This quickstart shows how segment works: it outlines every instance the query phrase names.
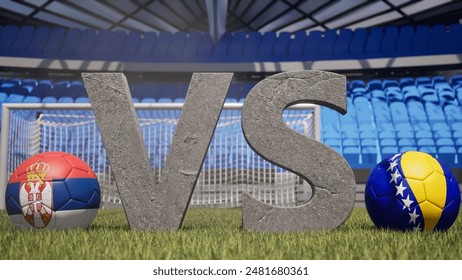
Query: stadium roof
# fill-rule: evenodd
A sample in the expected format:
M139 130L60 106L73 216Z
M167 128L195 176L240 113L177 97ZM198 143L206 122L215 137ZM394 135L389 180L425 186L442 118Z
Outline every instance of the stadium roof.
M1 0L0 5L0 23L4 25L8 24L27 25L45 25L69 27L148 32L153 31L210 31L214 28L222 28L221 32L228 31L260 31L295 32L301 30L318 30L380 26L392 24L400 25L407 24L448 24L460 22L462 15L462 1L441 0L437 1L429 0L418 1L400 0L369 1L363 0L334 1L318 0L151 0L97 0L72 0L64 1L42 0Z

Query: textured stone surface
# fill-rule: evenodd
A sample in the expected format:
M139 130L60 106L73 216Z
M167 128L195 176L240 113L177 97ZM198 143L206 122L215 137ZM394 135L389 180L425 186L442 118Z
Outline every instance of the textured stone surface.
M341 75L320 71L294 71L274 75L263 80L252 89L245 101L242 114L242 124L244 135L252 149L263 158L300 176L312 186L313 195L310 201L302 206L291 208L277 207L260 202L247 194L243 194L243 227L247 230L277 232L305 230L326 230L336 228L344 222L351 212L354 205L355 195L355 181L352 169L344 158L326 145L306 137L289 128L282 120L282 113L285 108L296 103L314 103L329 107L343 114L346 114L346 78Z
M88 73L82 75L89 95L102 138L130 227L134 229L149 229L170 230L180 228L204 159L223 105L226 94L233 75L229 74L194 74L192 78L186 99L169 152L162 175L162 180L157 186L154 176L151 172L149 162L144 143L139 130L139 125L126 80L124 74Z
M131 228L149 228L152 222L150 216L154 208L151 200L155 187L155 179L151 174L150 166L144 143L140 132L138 120L125 76L119 73L83 73L82 75L92 106L106 152L111 164L113 174L129 224Z
M154 203L158 205L156 211L160 214L157 218L161 224L161 229L178 229L181 225L190 200L209 146L218 121L233 74L229 73L194 73L191 80L185 102L162 174L162 180L156 193Z

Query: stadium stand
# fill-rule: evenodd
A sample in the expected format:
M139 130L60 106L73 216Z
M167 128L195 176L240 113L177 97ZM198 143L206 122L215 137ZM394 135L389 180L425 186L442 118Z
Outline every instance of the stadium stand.
M348 81L348 113L340 118L338 113L325 107L321 108L322 134L322 141L343 155L349 162L353 168L371 168L385 156L401 151L418 149L434 155L451 167L456 168L462 167L462 159L460 153L462 146L462 107L460 102L462 93L462 76L455 75L447 78L443 76L390 79L381 80L377 79L366 81L357 79ZM61 80L57 81L13 78L0 78L0 103L24 103L89 102L82 80ZM149 103L154 102L162 103L183 102L187 88L187 83L162 82L141 82L130 85L135 102ZM236 82L231 85L226 102L242 102L254 83L246 83ZM218 147L218 154L223 153L223 147ZM211 161L208 165L215 164Z
M30 57L54 59L73 59L119 61L167 62L190 61L215 62L293 61L359 59L389 57L398 57L445 54L458 54L462 52L462 24L453 24L449 26L435 25L373 27L369 29L360 28L353 30L347 29L305 32L300 30L293 35L287 32L278 33L270 31L264 33L254 32L249 33L241 32L225 33L218 43L214 44L209 34L196 32L160 32L159 34L152 32L141 33L137 32L113 31L90 29L81 30L74 28L65 29L58 27L54 28L26 26L19 27L14 25L3 26L0 38L0 56L19 57Z

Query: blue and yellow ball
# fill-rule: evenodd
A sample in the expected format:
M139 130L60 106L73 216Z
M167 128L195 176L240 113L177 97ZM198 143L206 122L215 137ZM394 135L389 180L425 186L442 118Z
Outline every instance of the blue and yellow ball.
M422 152L410 151L403 153L396 154L385 159L372 170L365 188L365 201L367 210L376 227L403 230L448 230L456 219L459 212L461 199L459 185L449 168L430 155Z

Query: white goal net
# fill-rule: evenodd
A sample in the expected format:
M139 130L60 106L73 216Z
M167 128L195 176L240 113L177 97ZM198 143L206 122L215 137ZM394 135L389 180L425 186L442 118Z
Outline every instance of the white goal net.
M288 207L302 204L311 198L311 188L297 176L283 169L270 164L255 154L247 144L242 133L240 104L225 105L209 148L190 203L191 206L212 207L235 207L241 205L241 192L247 192L259 200L274 205ZM112 175L109 161L106 155L99 131L89 104L7 104L3 108L9 111L3 114L2 127L2 141L7 141L7 145L2 145L1 160L6 166L0 175L8 177L26 158L38 153L48 151L62 151L76 155L89 164L98 177L102 193L102 208L121 206L121 201ZM181 111L181 104L136 104L140 127L153 171L156 172L156 179L160 181L162 171ZM315 105L298 105L284 111L283 118L287 125L298 132L311 138L319 139L319 127L316 123L320 111ZM9 178L0 178L4 183Z

